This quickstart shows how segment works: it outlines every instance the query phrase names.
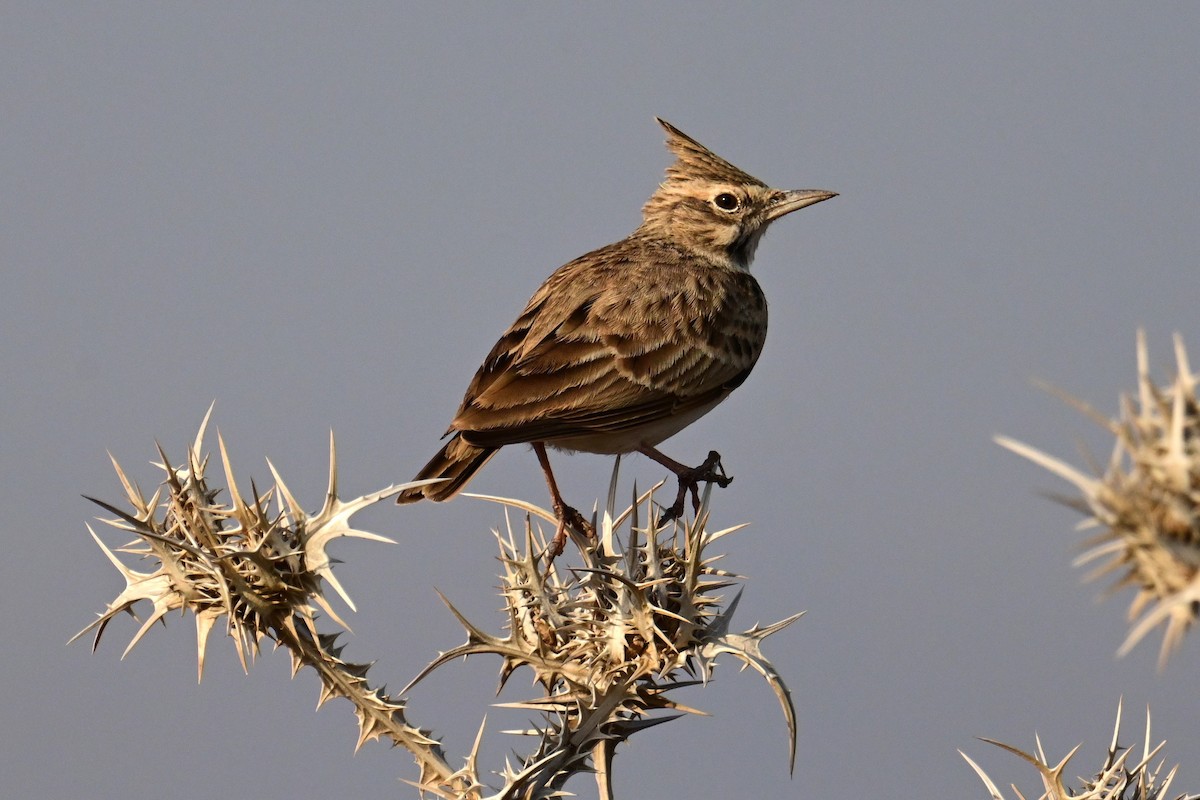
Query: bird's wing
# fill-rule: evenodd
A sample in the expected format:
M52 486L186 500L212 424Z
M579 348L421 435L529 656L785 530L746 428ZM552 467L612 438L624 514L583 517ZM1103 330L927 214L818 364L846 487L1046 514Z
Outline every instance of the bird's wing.
M766 330L766 303L755 281L745 272L589 259L585 257L557 271L535 295L521 316L497 343L474 378L452 427L476 446L491 446L628 430L714 403L744 380L760 353Z

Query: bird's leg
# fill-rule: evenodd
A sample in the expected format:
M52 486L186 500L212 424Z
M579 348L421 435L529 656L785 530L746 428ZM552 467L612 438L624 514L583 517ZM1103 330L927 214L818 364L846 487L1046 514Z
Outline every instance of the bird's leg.
M579 511L565 503L558 488L550 466L544 443L535 441L532 445L543 471L552 497L553 509L558 520L556 532L547 554L548 564L564 551L567 538L567 526L574 528L578 533L589 538L594 538L595 534L593 526L587 522Z
M640 445L638 451L661 464L674 473L678 480L678 491L674 502L660 519L664 524L680 517L683 513L685 497L690 490L693 503L693 512L698 511L700 506L698 488L700 483L714 483L723 488L727 487L732 481L734 477L726 475L718 451L710 451L704 462L696 467L688 467L672 459L650 445Z

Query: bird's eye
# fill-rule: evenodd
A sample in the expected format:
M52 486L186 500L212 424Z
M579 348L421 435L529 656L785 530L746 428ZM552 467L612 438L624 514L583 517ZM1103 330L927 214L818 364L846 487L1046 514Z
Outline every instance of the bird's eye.
M729 212L737 210L739 206L739 200L734 194L726 192L719 194L713 199L713 203L720 209Z

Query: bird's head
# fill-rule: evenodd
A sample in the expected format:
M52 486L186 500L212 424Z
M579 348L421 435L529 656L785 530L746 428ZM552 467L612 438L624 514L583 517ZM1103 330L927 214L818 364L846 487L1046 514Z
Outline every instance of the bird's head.
M667 145L677 159L667 170L666 178L643 208L644 221L639 231L645 235L666 239L706 258L740 269L747 269L752 261L757 245L770 223L791 212L836 196L834 192L822 190L781 190L772 188L721 158L664 120L657 119L667 133Z

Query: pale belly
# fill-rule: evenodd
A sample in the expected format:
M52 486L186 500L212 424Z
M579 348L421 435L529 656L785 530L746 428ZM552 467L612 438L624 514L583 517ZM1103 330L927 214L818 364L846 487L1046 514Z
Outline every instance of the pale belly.
M722 401L726 394L711 403L685 413L655 421L637 428L613 432L601 432L550 440L544 443L557 450L583 452L612 455L632 452L644 445L653 447L677 433L706 414Z

